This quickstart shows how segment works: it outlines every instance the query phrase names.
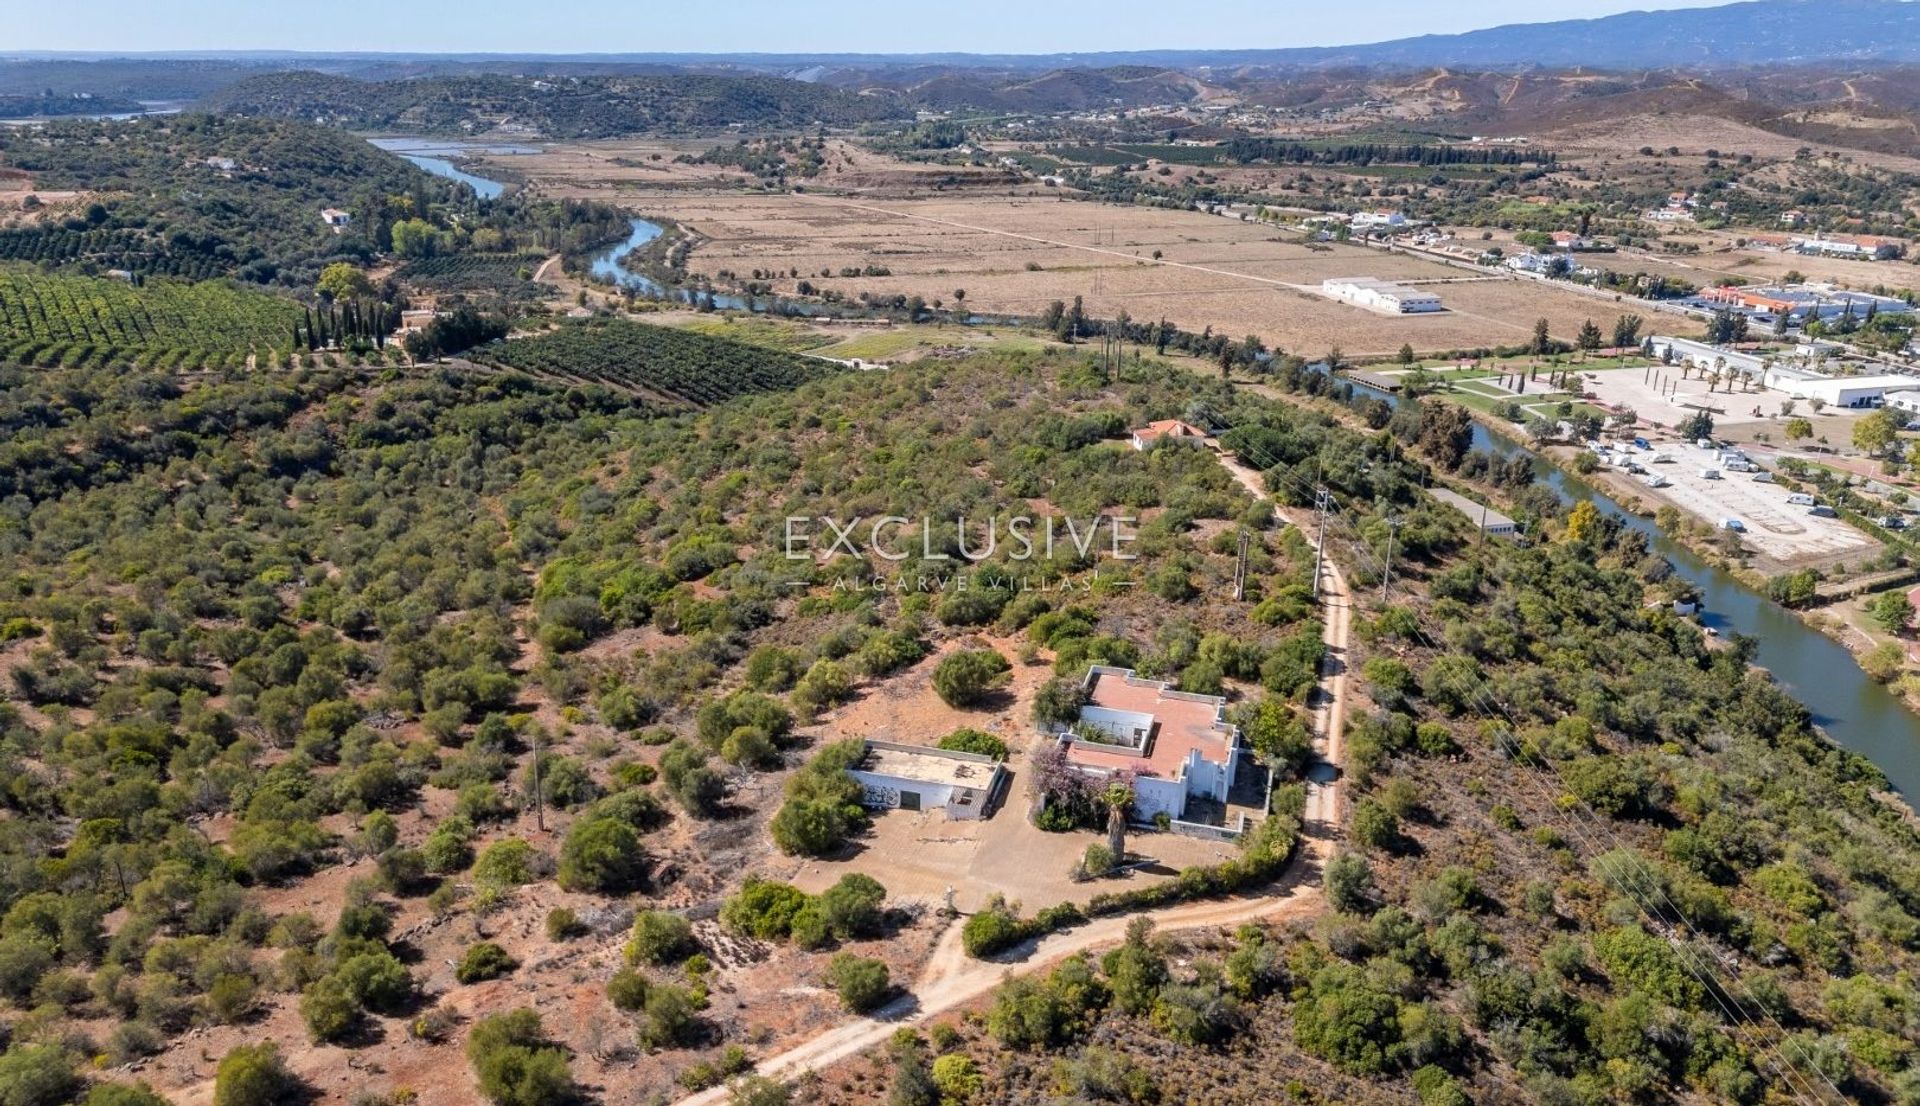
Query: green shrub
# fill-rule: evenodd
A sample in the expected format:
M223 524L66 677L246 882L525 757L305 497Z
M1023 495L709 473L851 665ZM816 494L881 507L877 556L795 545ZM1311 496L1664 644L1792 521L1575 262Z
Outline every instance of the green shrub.
M809 896L790 885L749 875L741 890L723 904L720 915L721 923L735 932L763 940L783 940L790 934L794 919L809 903Z
M622 967L609 979L606 990L610 1003L620 1010L628 1012L643 1010L650 985L645 977L629 967Z
M7 1106L61 1106L74 1098L84 1085L74 1069L73 1058L63 1049L52 1043L15 1043L0 1058L0 1104Z
M693 1036L698 1024L697 1013L701 1004L687 988L665 985L649 987L643 1007L644 1016L638 1034L639 1043L648 1048L667 1048L685 1045Z
M623 822L608 818L581 818L572 823L563 846L557 879L563 888L576 891L590 891L605 894L623 894L638 889L644 882L649 858L633 829Z
M298 1098L304 1087L284 1063L275 1044L237 1045L223 1057L216 1071L213 1106L281 1106Z
M524 1009L480 1019L471 1030L466 1050L482 1094L498 1106L553 1106L578 1101L580 1091L573 1080L565 1052L545 1039L538 1013Z
M360 1006L348 992L340 979L330 975L313 981L304 989L299 1006L301 1016L311 1038L316 1044L336 1041L346 1036L359 1025L361 1014Z
M169 1106L167 1100L155 1092L144 1082L132 1084L101 1082L93 1085L86 1096L81 1101L81 1106Z
M996 650L962 650L947 654L935 667L932 679L934 689L941 699L950 706L964 708L976 705L1011 678L1011 664Z
M473 874L476 882L504 888L518 886L532 882L536 877L537 854L532 845L522 839L508 838L493 843L482 852L474 865Z
M825 925L834 937L841 940L854 940L879 935L884 921L885 888L872 877L858 873L848 873L817 897L816 903Z
M1006 760L1009 751L1005 742L996 735L972 728L961 728L941 738L937 745L941 750L960 751L991 757L997 760Z
M969 957L982 958L1007 950L1036 935L1039 930L1033 922L1021 918L1005 900L996 895L979 911L968 918L962 929L963 946Z
M859 739L850 739L824 747L787 784L787 797L770 826L775 845L790 855L822 856L835 850L867 823L862 788L847 770L865 757L865 743Z
M548 913L545 920L545 929L548 939L555 942L570 940L584 935L588 930L575 911L566 907L557 907Z
M632 929L632 936L624 951L629 962L662 965L681 961L696 950L691 924L685 917L664 911L648 910L637 913Z
M455 972L456 980L462 984L471 984L498 978L511 972L520 965L504 948L492 942L480 942L469 948L457 966Z
M937 1058L932 1065L931 1074L933 1082L939 1089L945 1100L960 1103L968 1102L984 1089L984 1078L973 1060L963 1054L951 1053Z
M835 955L829 963L826 977L847 1010L854 1013L866 1013L882 1005L891 989L890 977L886 964L876 959L864 958L844 952Z

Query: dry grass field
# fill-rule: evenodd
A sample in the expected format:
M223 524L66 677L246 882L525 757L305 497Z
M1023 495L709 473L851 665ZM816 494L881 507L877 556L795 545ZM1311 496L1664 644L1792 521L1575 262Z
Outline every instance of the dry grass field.
M1108 318L1123 310L1137 319L1165 317L1188 329L1257 335L1282 349L1317 355L1336 345L1349 355L1388 354L1407 342L1422 351L1522 342L1539 316L1547 317L1555 334L1570 336L1585 318L1608 316L1609 304L1528 281L1489 279L1430 261L1353 245L1309 246L1291 232L1201 213L1074 202L1057 196L962 195L912 200L684 192L653 192L627 200L638 211L670 217L700 235L690 266L700 273L779 271L778 290L792 292L800 279L846 294L915 295L952 306L962 288L967 308L986 313L1037 314L1051 301L1083 296L1088 313ZM1346 275L1432 284L1450 308L1437 316L1394 318L1331 302L1316 293L1321 280ZM873 265L890 275L850 277L820 275Z
M1583 155L1632 154L1644 145L1660 150L1677 146L1685 157L1703 157L1707 149L1753 154L1756 160L1792 160L1799 149L1818 144L1726 119L1698 113L1647 113L1572 125L1537 136L1542 143L1562 152L1563 161L1582 161ZM1860 163L1906 173L1920 172L1920 158L1860 150L1846 150L1846 157ZM1853 125L1859 125L1859 117L1853 117Z

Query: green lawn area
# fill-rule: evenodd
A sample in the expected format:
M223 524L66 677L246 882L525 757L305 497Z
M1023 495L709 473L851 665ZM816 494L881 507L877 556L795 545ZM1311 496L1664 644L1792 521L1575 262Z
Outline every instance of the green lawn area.
M795 352L808 351L831 343L833 339L799 324L762 317L720 317L699 318L682 324L683 328L706 336L729 339L749 344Z
M824 356L842 359L883 360L905 357L917 350L949 347L992 348L998 350L1025 351L1038 350L1055 343L1027 332L1006 328L939 326L898 326L889 330L860 333L830 344L814 348L811 352Z

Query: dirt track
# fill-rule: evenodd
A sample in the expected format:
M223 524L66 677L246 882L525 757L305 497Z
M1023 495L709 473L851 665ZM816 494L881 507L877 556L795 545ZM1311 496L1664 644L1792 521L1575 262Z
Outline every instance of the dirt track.
M979 961L964 954L960 925L951 925L942 935L910 992L868 1017L855 1019L756 1065L760 1074L784 1079L823 1069L885 1041L899 1027L919 1024L990 993L1006 977L1038 970L1073 954L1120 942L1132 918L1145 916L1164 932L1306 916L1321 909L1320 871L1337 841L1340 816L1340 778L1348 688L1348 664L1352 601L1345 575L1328 559L1322 584L1326 612L1324 638L1329 649L1321 680L1315 744L1319 762L1310 769L1301 848L1286 872L1263 896L1182 904L1155 911L1105 917L1019 948L1000 958ZM1258 473L1220 450L1216 454L1234 478L1259 498L1268 498ZM676 1106L713 1106L726 1100L729 1088L721 1086L677 1100ZM1281 510L1295 526L1302 521Z

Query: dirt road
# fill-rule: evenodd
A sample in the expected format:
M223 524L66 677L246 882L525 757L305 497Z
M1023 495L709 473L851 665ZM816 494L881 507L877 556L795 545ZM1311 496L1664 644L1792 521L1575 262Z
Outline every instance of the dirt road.
M1286 873L1260 897L1190 903L1137 914L1104 917L1015 950L1000 959L976 960L964 954L960 924L951 925L942 935L910 992L868 1017L853 1020L756 1065L760 1075L791 1079L806 1071L823 1069L885 1041L898 1027L917 1025L987 994L1007 977L1040 969L1074 954L1122 941L1131 918L1147 916L1161 932L1236 925L1312 915L1321 909L1320 871L1337 842L1341 813L1339 777L1347 706L1352 599L1346 577L1330 559L1325 562L1321 584L1325 610L1324 638L1328 651L1316 697L1315 763L1310 766L1301 848ZM1237 480L1257 497L1268 498L1259 474L1219 448L1212 443L1219 460ZM724 1086L682 1098L675 1106L714 1106L725 1101L729 1092ZM1295 526L1304 521L1285 508L1276 508Z
M1339 765L1343 762L1343 741L1347 700L1352 598L1346 578L1331 558L1324 560L1320 585L1325 617L1323 636L1328 651L1316 697L1315 749L1318 761L1309 767L1308 793L1304 815L1307 852L1314 852L1321 861L1330 851L1340 819ZM1238 482L1258 498L1269 498L1260 474L1224 450L1216 440L1208 440L1221 463ZM1276 512L1294 526L1309 534L1305 514L1276 504Z

